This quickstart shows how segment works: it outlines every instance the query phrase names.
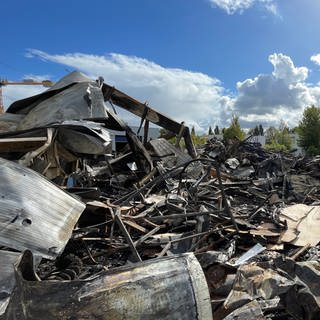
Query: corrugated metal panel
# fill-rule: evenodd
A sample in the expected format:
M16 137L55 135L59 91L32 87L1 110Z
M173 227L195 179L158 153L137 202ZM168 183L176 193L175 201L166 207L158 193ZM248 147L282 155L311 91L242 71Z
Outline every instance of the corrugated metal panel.
M192 158L187 154L180 150L174 146L164 138L160 138L158 139L152 140L149 142L157 155L162 158L162 161L167 164L165 165L172 166L178 166L183 164L191 160Z
M0 244L12 248L19 250L29 249L35 253L37 253L46 258L54 258L62 251L71 235L73 228L85 207L83 203L65 192L58 187L35 172L10 161L6 160L0 158L0 175L1 179L0 190Z
M41 102L32 109L23 119L19 124L17 130L24 130L32 128L44 126L56 122L61 122L65 120L96 118L106 118L107 114L101 89L98 86L95 82L82 82L74 85Z

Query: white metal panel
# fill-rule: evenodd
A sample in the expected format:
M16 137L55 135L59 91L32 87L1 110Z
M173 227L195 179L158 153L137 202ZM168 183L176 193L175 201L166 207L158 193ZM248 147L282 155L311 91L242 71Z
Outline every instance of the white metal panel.
M54 258L63 250L72 233L73 228L85 207L83 203L74 197L68 194L58 187L37 173L13 162L0 158L0 177L1 181L0 188L0 244L12 248L19 250L23 250L28 249L46 258Z

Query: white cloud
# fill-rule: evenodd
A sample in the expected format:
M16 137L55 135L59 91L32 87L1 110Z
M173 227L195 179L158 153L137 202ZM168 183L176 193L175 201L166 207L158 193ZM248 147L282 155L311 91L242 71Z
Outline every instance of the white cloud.
M316 55L311 56L310 60L315 63L315 64L320 65L320 54L316 54Z
M261 74L237 83L237 93L233 96L222 86L219 80L202 73L194 72L181 69L167 68L145 59L118 54L113 54L102 56L78 53L59 55L53 55L37 50L28 50L28 56L65 65L84 72L94 79L101 75L107 83L127 93L143 102L147 101L150 106L178 121L184 121L189 125L194 125L198 133L206 132L209 125L213 126L217 123L220 127L228 125L231 113L234 112L239 115L243 127L249 128L261 123L265 126L277 126L282 118L291 126L296 126L301 117L304 107L314 104L320 106L320 84L312 85L307 82L309 70L305 67L296 67L289 56L279 53L270 54L269 61L274 69L268 74ZM45 89L39 86L23 87L4 87L4 94L18 99L38 93ZM123 119L131 122L132 118L128 117Z
M26 85L10 85L6 86L3 86L2 89L3 101L5 108L5 109L13 102L17 100L23 99L40 93L46 90L47 89L40 85L32 85L34 86Z
M41 85L23 85L19 84L21 85L6 85L2 87L3 102L5 107L5 108L9 106L14 101L26 98L30 96L38 94L46 90L48 88L46 88ZM26 74L21 78L23 79L16 81L19 82L23 82L24 80L31 79L36 82L41 82L44 80L50 80L52 76L48 75L42 75Z
M275 15L279 15L278 12L277 6L274 0L209 0L212 4L213 5L223 10L228 14L231 15L235 13L241 13L255 5L259 5L261 6L271 13Z
M269 60L274 69L272 74L261 74L252 79L247 79L242 82L237 82L238 95L234 102L235 109L240 114L243 121L252 122L258 122L258 120L265 123L274 124L282 119L286 120L289 125L293 126L297 124L305 107L314 104L318 105L320 102L320 87L307 84L308 70L306 67L295 67L291 57L281 54L273 54L269 56Z
M215 6L216 6L225 11L230 15L235 13L238 12L242 13L245 10L251 7L255 1L256 0L210 0L211 3Z
M269 1L264 4L265 9L271 13L275 16L277 16L282 19L282 17L279 13L277 5L272 1Z
M269 60L274 67L273 76L277 79L281 79L287 83L289 84L292 83L297 83L306 80L308 76L308 69L305 67L295 67L290 57L282 54L281 53L279 54L273 54L269 56Z
M178 121L185 121L190 125L195 125L196 129L201 130L206 130L209 124L215 124L221 122L221 112L228 112L228 107L232 101L225 93L225 91L218 80L202 73L172 68L165 68L153 62L141 58L117 54L112 54L104 56L98 56L87 54L78 53L62 55L51 55L38 50L28 50L28 56L38 57L42 59L66 65L84 72L95 79L99 76L103 76L106 83L110 84L136 98L143 102L147 101L149 105L168 115Z
M45 80L50 80L51 78L51 76L47 74L45 75L39 75L31 74L28 74L24 75L23 79L31 79L36 82L41 82Z

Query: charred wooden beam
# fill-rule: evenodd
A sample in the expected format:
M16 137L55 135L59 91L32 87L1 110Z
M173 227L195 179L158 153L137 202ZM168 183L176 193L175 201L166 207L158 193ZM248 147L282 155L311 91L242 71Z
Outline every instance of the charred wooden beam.
M102 88L103 94L105 101L110 101L114 104L140 117L145 119L174 133L178 136L181 131L184 127L184 131L183 135L188 152L194 159L197 155L195 148L192 141L189 128L179 123L163 114L133 98L129 96L117 89L106 84L103 84Z

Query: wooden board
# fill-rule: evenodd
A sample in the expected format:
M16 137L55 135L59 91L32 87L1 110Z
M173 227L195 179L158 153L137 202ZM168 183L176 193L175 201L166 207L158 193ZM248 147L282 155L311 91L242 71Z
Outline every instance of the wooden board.
M8 138L0 139L0 151L1 153L8 152L26 152L37 149L38 148L45 144L46 140L47 142L47 137L24 137L22 138Z
M314 246L318 244L320 240L320 235L319 231L320 227L320 206L309 206L302 204L298 204L296 205L290 206L282 210L280 217L281 221L287 221L288 230L285 231L281 238L282 242L288 242L294 245L299 246L304 246L308 244Z

